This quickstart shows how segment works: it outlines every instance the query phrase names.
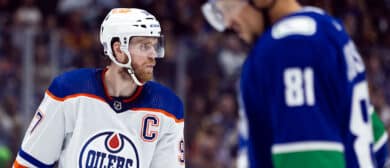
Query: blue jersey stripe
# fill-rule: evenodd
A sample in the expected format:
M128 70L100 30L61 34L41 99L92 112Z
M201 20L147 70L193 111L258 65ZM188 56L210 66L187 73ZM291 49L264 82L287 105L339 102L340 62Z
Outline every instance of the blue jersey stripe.
M30 163L37 167L42 168L53 168L55 165L55 163L54 163L50 165L43 163L32 156L26 152L21 149L19 151L19 156L21 157Z

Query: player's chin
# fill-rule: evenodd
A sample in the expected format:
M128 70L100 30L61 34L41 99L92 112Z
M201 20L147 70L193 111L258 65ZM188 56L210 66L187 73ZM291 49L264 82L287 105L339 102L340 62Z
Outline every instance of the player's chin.
M145 72L140 75L138 76L140 76L140 80L143 82L145 82L149 81L153 79L153 72Z
M246 44L247 45L251 45L253 43L254 39L254 37L249 34L247 34L241 33L243 34L239 34L239 36L242 42Z

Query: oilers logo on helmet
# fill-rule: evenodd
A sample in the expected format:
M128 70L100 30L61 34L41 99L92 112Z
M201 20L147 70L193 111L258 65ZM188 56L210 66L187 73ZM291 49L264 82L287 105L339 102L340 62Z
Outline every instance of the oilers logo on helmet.
M124 135L120 133L108 131L106 132L102 132L95 135L86 141L80 153L79 160L79 168L99 168L103 167L126 168L139 168L139 155L136 147L130 139Z

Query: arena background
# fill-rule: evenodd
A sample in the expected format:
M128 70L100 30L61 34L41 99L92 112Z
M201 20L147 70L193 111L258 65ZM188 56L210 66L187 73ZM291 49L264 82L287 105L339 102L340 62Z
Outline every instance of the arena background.
M101 45L98 40L98 33L101 21L111 7L134 7L146 9L156 16L161 22L166 40L166 54L164 59L158 62L155 72L155 79L173 89L185 101L186 113L186 152L187 168L227 168L234 167L237 150L237 134L236 123L238 118L236 96L235 90L240 72L240 68L248 49L236 37L215 32L205 21L200 11L200 6L205 1L195 0L0 0L0 167L10 167L19 147L25 131L44 93L54 76L69 70L82 67L104 67L105 63ZM358 46L366 64L372 101L389 131L390 124L390 0L301 0L303 4L321 7L342 21Z

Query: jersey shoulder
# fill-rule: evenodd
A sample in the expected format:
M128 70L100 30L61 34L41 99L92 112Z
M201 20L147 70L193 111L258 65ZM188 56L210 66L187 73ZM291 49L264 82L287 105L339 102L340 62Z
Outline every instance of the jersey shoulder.
M318 51L327 51L334 50L336 48L343 47L349 38L342 25L338 20L330 16L320 9L313 7L305 7L297 12L283 18L277 22L268 30L264 33L256 43L252 51L251 55L257 55L256 58L265 59L275 59L266 55L276 55L282 57L289 57L295 53L306 55L311 55L314 53L319 53Z
M324 36L336 36L340 39L340 34L343 34L342 37L347 37L344 28L340 22L336 19L329 15L320 8L310 7L304 7L299 11L283 18L273 25L269 33L269 41L277 41L283 39L299 38L308 40L311 39L315 39L316 42L321 42L325 41Z
M263 81L257 83L266 84L266 79L275 78L275 74L282 74L281 72L288 67L315 67L316 70L338 72L344 70L344 59L339 52L342 51L344 46L349 39L342 25L334 18L328 15L319 8L309 7L305 7L299 11L285 17L278 21L259 38L252 49L248 57L245 65L243 71L249 74L247 79L252 79L251 76L256 75L262 75L263 79L257 79ZM270 72L270 69L274 69L275 72ZM336 62L338 71L335 70Z
M149 81L144 85L143 90L140 106L145 106L149 108L161 109L173 115L178 119L183 119L184 117L184 113L183 104L179 97L169 88L158 83L153 81Z
M62 98L63 98L70 95L77 94L91 94L98 95L97 82L96 74L97 75L99 70L98 69L88 68L81 68L83 69L72 70L64 73L56 77L52 82L48 90L52 94L57 97Z

